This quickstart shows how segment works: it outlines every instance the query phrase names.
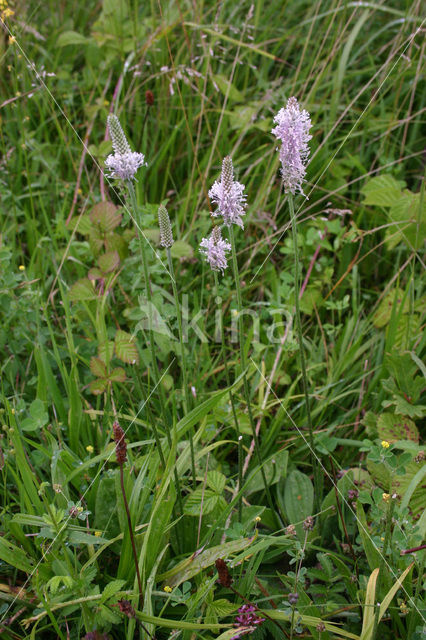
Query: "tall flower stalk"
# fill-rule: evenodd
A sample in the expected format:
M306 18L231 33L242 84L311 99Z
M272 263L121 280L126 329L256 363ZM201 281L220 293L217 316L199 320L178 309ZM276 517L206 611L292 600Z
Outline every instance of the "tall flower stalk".
M246 371L247 366L244 348L243 325L242 311L243 311L241 290L233 228L234 223L244 229L242 218L245 214L246 198L244 191L244 185L234 180L234 173L232 159L228 156L223 159L220 181L215 182L209 192L210 199L217 205L217 210L211 215L216 216L222 216L224 224L228 227L231 247L233 269L236 291L238 319L239 341L241 367L243 374L243 382L244 394L258 462L269 506L274 510L271 494L264 470L259 441L251 407L250 395Z
M165 207L161 204L158 210L158 217L160 232L160 244L166 249L169 269L174 297L178 323L178 329L181 357L181 366L184 390L184 408L186 414L191 410L191 398L189 392L187 371L183 337L181 306L177 289L174 268L171 253L171 248L174 242L169 216ZM195 489L196 483L195 456L194 449L192 427L189 433L190 452L193 483Z
M171 447L171 438L168 427L168 419L163 387L160 382L160 375L157 362L152 324L152 293L150 284L147 258L141 231L142 226L133 183L137 170L146 164L144 154L132 152L117 115L108 115L108 127L113 147L114 154L110 154L105 161L105 165L110 171L110 177L120 179L126 187L136 229L142 260L146 297L148 304L148 327L152 364L155 383L159 385L160 402L161 410L165 426L166 436ZM165 460L155 420L151 420L152 427L162 466L165 468Z
M314 474L315 500L319 511L321 502L321 478L317 458L315 453L314 436L310 405L301 319L299 298L300 294L300 267L297 237L297 223L294 208L294 196L297 190L304 196L302 185L304 181L306 172L306 165L309 155L309 148L308 143L312 137L309 133L311 126L310 116L306 110L301 111L296 97L291 97L288 101L286 107L281 109L274 118L276 125L272 132L281 143L279 151L283 186L288 199L292 230L294 257L294 280L296 325L298 337L300 360L307 418L312 465Z

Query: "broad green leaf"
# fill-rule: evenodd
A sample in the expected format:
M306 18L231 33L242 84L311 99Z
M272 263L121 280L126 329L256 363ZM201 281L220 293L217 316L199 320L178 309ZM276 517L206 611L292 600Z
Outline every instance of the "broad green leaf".
M104 393L106 389L107 385L107 381L104 379L97 379L92 381L91 381L89 385L89 389L92 394L97 395Z
M245 102L244 95L230 82L228 78L220 74L216 74L213 76L213 80L223 95L227 95L230 102Z
M220 498L217 493L209 489L204 489L200 487L194 490L186 499L184 507L184 513L188 515L198 516L202 513L206 515L212 512L214 508L217 504Z
M124 382L126 379L126 374L123 368L121 367L115 367L111 372L109 376L109 380L113 382Z
M116 227L120 225L122 219L122 215L114 204L110 202L100 202L93 207L90 216L93 225L98 228L101 232L106 233L112 232Z
M120 259L119 255L117 251L111 251L101 255L98 259L99 266L103 273L108 273L114 271L118 267L120 263Z
M128 364L139 364L139 354L133 337L129 334L121 330L118 330L115 336L115 351L118 358L124 362Z
M391 318L394 305L395 305L398 312L404 298L404 291L398 288L390 290L383 299L373 317L373 323L376 328L383 328L388 324ZM408 297L405 297L403 313L409 313L409 302Z
M12 566L28 574L32 573L35 566L34 560L25 553L25 552L10 541L3 537L0 537L0 559Z
M407 495L409 507L414 516L420 516L426 508L426 482L424 481L426 465L425 463L420 469L419 465L414 461L405 466L406 471L405 475L401 476L396 475L392 477L391 490L402 496L404 505L407 501L404 497Z
M239 552L246 548L256 539L257 531L255 536L251 538L244 538L219 545L203 551L192 554L170 570L158 576L158 580L173 588L197 575L204 569L213 565L218 558L225 559L231 555Z
M177 258L192 258L194 253L192 246L186 242L182 240L178 240L174 242L171 248L171 253L172 257Z
M420 212L421 202L421 198L419 193L415 193L405 190L403 195L395 202L388 212L389 221L397 223L386 230L386 244L388 249L392 249L402 241L417 250L423 246L426 235L426 210L425 206L426 200L423 203L423 208Z
M361 191L365 197L364 204L369 205L376 205L386 207L390 207L400 198L402 191L401 183L388 174L383 174L383 175L372 178L362 187Z
M70 299L75 302L81 301L85 301L96 300L97 296L96 292L92 283L89 279L84 278L77 281L71 288L69 292Z
M281 450L263 463L263 469L268 485L270 486L284 479L287 473L288 455L288 450ZM264 488L262 473L259 467L244 487L244 494L247 495L257 491L262 491Z
M77 216L71 220L68 226L69 230L75 230L82 235L88 234L92 229L92 222L89 215L85 214L86 215Z
M208 487L218 494L222 494L226 484L226 479L225 475L218 471L212 470L207 473L206 482Z
M284 516L290 523L296 525L296 530L299 536L303 535L301 524L297 525L295 523L300 523L313 513L313 504L314 492L312 483L309 477L305 474L297 470L295 470L290 473L285 482L284 491L284 507L285 511Z
M56 41L56 47L62 47L70 45L76 45L80 46L89 44L90 40L76 31L69 30L62 33Z
M68 541L72 544L78 545L81 544L88 544L92 545L97 544L103 544L109 541L101 536L97 536L81 531L71 531L68 536Z
M389 413L383 413L378 417L377 425L378 437L382 440L393 442L400 440L409 440L418 443L419 441L419 435L418 430L414 422L408 418L402 416Z
M90 369L93 375L94 375L100 378L103 378L107 376L107 371L105 363L101 359L96 357L92 357L90 361Z

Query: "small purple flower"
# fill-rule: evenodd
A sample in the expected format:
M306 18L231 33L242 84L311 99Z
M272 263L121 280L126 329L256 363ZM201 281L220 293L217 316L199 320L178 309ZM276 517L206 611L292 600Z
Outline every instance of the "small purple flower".
M137 171L141 166L146 166L145 158L142 153L132 152L131 151L123 154L115 153L108 156L105 161L105 165L110 172L110 177L125 180L133 180Z
M228 265L227 263L226 252L231 250L231 244L222 238L220 227L215 226L209 238L203 238L200 244L200 252L205 256L206 260L214 271L219 271L224 272Z
M282 144L280 150L280 159L282 167L282 175L285 192L295 194L297 189L304 195L302 185L305 178L306 170L305 166L309 156L309 150L308 143L312 136L308 134L311 127L311 122L309 114L305 109L301 111L297 100L294 96L288 99L286 108L282 108L274 118L274 122L278 125L271 131Z
M224 157L222 165L221 180L215 182L209 192L209 196L213 202L217 205L217 210L211 214L214 216L222 216L225 224L229 226L232 224L236 224L242 228L244 228L241 216L245 215L246 197L243 192L245 187L240 183L234 180L234 171L231 156Z
M266 620L256 614L257 608L253 605L248 605L246 604L241 606L238 610L238 614L235 618L235 626L245 626L243 627L256 626L261 624Z

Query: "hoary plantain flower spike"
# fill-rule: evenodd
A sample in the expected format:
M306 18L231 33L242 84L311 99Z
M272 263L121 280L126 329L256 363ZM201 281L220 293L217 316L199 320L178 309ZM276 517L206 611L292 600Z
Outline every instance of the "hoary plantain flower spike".
M107 121L114 152L116 154L123 154L130 153L131 149L124 132L122 128L119 120L117 116L112 114L113 115L108 115Z
M172 229L168 213L166 209L163 205L160 205L158 211L158 217L160 233L160 244L165 248L169 248L174 244Z
M209 192L209 196L213 203L217 204L217 210L211 214L214 216L222 216L225 224L229 226L232 224L236 224L242 228L244 228L241 216L245 215L246 197L243 192L245 187L240 183L234 180L234 171L231 157L228 156L223 159L221 177L220 181L215 182Z
M200 252L204 255L207 262L209 262L211 270L224 272L228 265L227 263L226 252L231 251L231 244L222 238L220 226L215 226L209 238L203 238L200 244Z
M138 169L146 164L144 155L136 152L132 152L118 118L114 115L108 115L108 127L112 142L114 153L109 155L105 161L105 165L110 171L110 177L117 178L124 180L133 180Z
M309 133L311 126L311 122L309 114L305 109L301 111L296 97L289 97L286 107L281 109L274 118L274 121L277 125L272 131L276 138L281 141L280 156L282 177L285 191L294 195L297 189L304 196L302 185L305 178L306 170L306 165L309 155L309 148L308 143L312 137Z

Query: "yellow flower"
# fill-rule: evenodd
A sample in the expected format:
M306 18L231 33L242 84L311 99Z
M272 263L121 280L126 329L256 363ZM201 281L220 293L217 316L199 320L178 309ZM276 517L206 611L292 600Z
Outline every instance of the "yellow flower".
M83 510L83 507L79 506L78 505L77 510L80 514Z
M389 448L390 445L388 441L384 440L381 442L381 446L386 449Z
M86 451L91 454L92 453L94 452L94 447L92 445L88 445L86 448Z
M170 593L172 592L172 588L170 586L166 585L164 588L164 590L166 593Z
M16 42L16 38L14 36L10 36L9 39L9 43L10 45L15 43Z
M97 537L101 537L102 533L102 531L95 531L94 534Z
M383 492L382 497L385 502L389 502L390 498L390 494L386 493L384 493Z
M14 15L14 11L8 7L7 7L2 11L1 16L2 20L4 20Z
M257 524L259 522L261 521L261 517L260 516L256 516L254 520Z

